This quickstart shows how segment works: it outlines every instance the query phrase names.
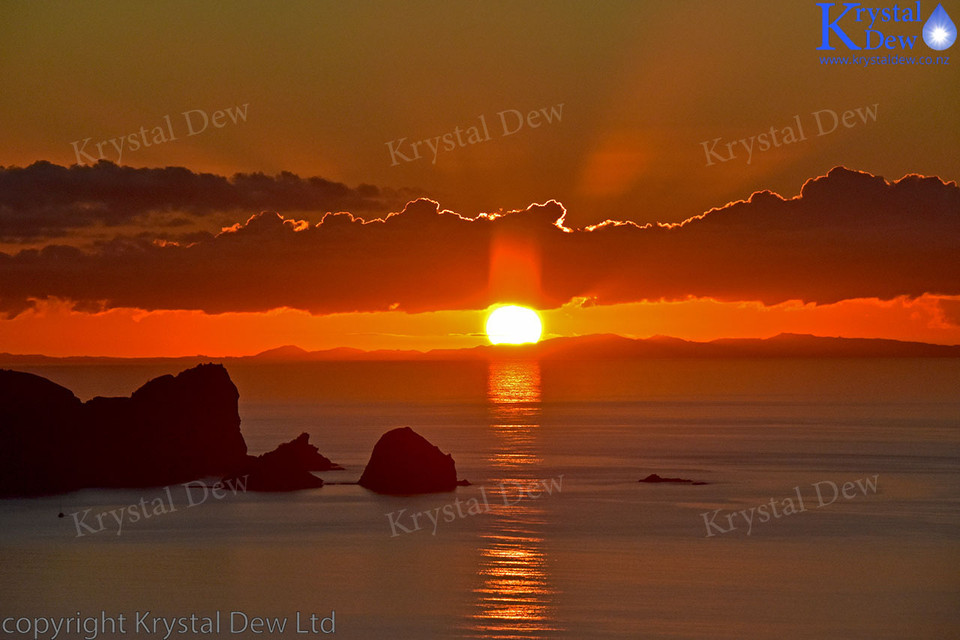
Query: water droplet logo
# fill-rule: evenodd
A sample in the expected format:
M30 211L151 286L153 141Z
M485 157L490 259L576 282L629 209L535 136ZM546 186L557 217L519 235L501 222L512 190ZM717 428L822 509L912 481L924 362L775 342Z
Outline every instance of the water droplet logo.
M942 6L943 5L939 3L924 25L923 30L923 39L927 46L934 50L939 51L947 49L953 45L957 36L956 26Z

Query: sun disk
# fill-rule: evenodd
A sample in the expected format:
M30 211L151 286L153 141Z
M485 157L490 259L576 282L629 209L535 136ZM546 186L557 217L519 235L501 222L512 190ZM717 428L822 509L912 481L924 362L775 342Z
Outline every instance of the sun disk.
M491 344L514 344L535 343L539 341L542 333L542 324L539 316L535 310L515 305L499 306L491 312L486 321L486 331Z

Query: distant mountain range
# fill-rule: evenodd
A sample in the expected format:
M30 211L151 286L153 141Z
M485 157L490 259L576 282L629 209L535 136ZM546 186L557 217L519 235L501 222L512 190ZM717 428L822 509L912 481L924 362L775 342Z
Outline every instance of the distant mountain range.
M555 338L530 345L487 345L463 349L445 349L422 352L413 350L381 350L367 351L350 348L308 351L296 346L283 346L250 356L228 357L195 356L171 358L60 357L0 353L0 366L20 366L34 364L89 364L167 362L195 363L207 361L257 363L346 361L444 361L489 359L499 357L528 357L546 360L598 360L652 358L801 358L926 357L960 357L960 345L944 345L883 339L843 338L783 333L767 339L721 339L705 342L697 342L662 336L638 339L606 334Z

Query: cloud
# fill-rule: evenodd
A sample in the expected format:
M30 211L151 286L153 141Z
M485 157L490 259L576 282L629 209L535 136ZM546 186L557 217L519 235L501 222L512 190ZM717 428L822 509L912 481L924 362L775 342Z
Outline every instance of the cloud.
M58 245L0 255L0 309L14 315L30 307L35 300L68 299L84 310L124 307L147 309L192 309L213 313L291 308L318 314L395 309L411 312L483 308L506 297L547 309L580 297L598 305L647 300L680 300L696 297L775 304L790 300L827 304L846 299L960 295L960 190L955 183L911 174L892 184L866 173L839 168L806 182L799 196L789 199L764 191L678 224L641 226L616 220L581 229L566 228L564 207L553 200L518 211L467 218L439 208L438 203L420 198L386 219L367 221L348 213L328 214L316 225L272 213L261 213L213 237L202 237L190 244L122 238L87 251ZM526 258L505 263L531 266L511 272L494 268L502 252L524 253Z
M944 298L939 300L939 306L941 310L943 320L946 326L953 327L960 327L960 300Z
M183 167L135 168L102 161L90 166L78 165L66 167L43 161L24 167L0 167L0 241L11 243L66 236L71 230L98 225L110 227L133 223L148 223L151 214L172 212L178 215L164 224L190 222L189 216L201 218L215 213L272 209L287 211L343 211L385 213L401 206L416 195L412 190L393 190L362 184L354 188L318 177L302 178L286 171L275 176L237 173L232 178L206 173L195 173Z

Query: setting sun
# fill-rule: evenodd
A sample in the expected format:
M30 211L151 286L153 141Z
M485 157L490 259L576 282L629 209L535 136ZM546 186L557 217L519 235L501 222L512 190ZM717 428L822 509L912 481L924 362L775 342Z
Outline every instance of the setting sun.
M486 331L491 344L514 344L535 343L539 341L542 331L542 324L539 316L536 311L528 308L514 305L496 307L488 317L486 324Z

